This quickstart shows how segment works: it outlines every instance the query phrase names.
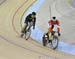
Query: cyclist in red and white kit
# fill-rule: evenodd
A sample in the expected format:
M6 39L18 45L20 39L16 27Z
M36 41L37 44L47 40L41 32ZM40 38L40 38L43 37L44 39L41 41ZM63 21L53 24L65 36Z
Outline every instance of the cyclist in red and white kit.
M56 28L56 32L58 33L58 36L60 36L60 23L58 19L55 18L57 17L52 17L52 19L50 19L48 23L49 23L48 34L52 33L51 34L51 37L53 35L54 27Z

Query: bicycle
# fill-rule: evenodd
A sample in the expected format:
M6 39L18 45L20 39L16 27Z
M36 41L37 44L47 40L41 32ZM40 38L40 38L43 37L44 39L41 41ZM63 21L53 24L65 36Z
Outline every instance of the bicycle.
M58 32L54 31L53 32L53 36L52 40L50 40L49 35L46 33L44 34L42 40L43 46L47 46L48 43L52 43L51 44L52 49L56 49L58 47L59 39L57 35L55 34Z
M25 36L24 36L27 41L30 37L31 33L31 28L33 24L33 22L28 23L28 25L25 30L25 26L24 29L21 31L25 32L21 34L21 36L25 34Z

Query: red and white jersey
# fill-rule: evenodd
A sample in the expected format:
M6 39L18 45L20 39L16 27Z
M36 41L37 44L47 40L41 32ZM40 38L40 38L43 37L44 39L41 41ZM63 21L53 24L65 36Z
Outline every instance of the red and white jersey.
M51 19L48 23L49 23L49 30L50 32L55 31L60 32L60 22L56 19L55 21ZM54 27L52 29L52 24Z

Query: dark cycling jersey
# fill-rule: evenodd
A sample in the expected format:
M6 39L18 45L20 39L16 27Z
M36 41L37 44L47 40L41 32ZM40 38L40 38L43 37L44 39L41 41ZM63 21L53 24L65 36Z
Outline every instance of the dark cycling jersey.
M28 23L33 21L33 26L35 26L36 21L36 17L32 18L32 16L31 18L32 14L29 14L26 18L24 24L25 22L28 26ZM34 22L33 20L34 18Z

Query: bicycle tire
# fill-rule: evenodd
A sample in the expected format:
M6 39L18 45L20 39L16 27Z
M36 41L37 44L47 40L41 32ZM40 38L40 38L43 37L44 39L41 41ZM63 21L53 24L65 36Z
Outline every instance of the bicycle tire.
M42 39L43 46L46 46L47 45L47 41L45 35L44 35Z
M53 49L55 49L59 46L58 45L59 40L57 36L53 36L53 39L51 44ZM54 46L55 43L54 40L56 41L56 45Z

